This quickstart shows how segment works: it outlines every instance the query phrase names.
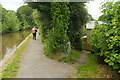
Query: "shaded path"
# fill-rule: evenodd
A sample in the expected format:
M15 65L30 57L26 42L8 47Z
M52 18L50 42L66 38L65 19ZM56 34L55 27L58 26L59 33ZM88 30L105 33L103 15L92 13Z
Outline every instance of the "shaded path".
M66 78L76 73L76 70L71 66L65 63L58 62L54 60L50 59L45 56L44 57L43 51L43 47L41 42L40 39L39 35L36 37L38 37L37 40L33 40L31 39L25 51L24 51L22 60L20 64L20 68L18 73L17 78Z

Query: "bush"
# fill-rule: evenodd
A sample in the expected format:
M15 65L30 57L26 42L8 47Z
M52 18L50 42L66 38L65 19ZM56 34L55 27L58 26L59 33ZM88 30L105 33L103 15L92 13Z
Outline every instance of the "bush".
M109 64L109 66L111 66L115 69L117 69L120 73L120 22L119 24L120 20L118 14L120 14L120 6L118 6L119 2L115 2L114 4L113 2L112 4L112 8L111 5L110 6L111 9L109 10L107 14L106 13L105 11L105 13L106 15L110 17L108 21L105 20L106 21L102 24L98 24L98 22L96 22L96 24L95 28L92 32L91 39L92 50L95 51L93 52L98 54L98 55L103 57L105 62ZM107 5L112 3L111 2L110 1L110 3L106 3L104 4L104 8L103 10L107 7L108 9L109 5ZM111 14L115 16L114 17L112 16L113 17L110 16ZM117 13L112 13L112 12L116 12ZM104 19L102 20L104 21ZM105 6L106 4L106 7ZM108 17L107 18L108 20Z
M13 11L6 11L4 10L2 11L6 14L3 14L2 27L2 33L15 32L19 30L19 27L20 23L17 17L15 12ZM4 12L4 11L5 11L6 12Z
M69 9L68 5L67 7L68 3L51 3L51 7L52 5L51 10L51 14L52 18L51 22L52 28L48 33L48 36L46 40L46 48L49 48L45 51L50 54L51 53L53 54L57 51L63 52L67 52L66 49L67 51L67 47L66 45L68 41L69 41L66 33L68 28L69 22L68 24L69 16L70 11L69 13Z
M71 45L73 49L82 50L82 40L81 39L82 35L82 31L84 26L88 20L88 14L86 9L84 3L80 2L77 3L73 2L72 2L69 4L70 8L70 21L69 19L70 24L68 28L68 32L67 30L68 34L67 32L70 41L71 43Z

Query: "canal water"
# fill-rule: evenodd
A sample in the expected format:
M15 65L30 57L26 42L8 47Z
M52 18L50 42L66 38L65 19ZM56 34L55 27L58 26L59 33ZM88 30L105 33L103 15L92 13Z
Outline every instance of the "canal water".
M1 59L0 60L4 58L5 56L6 55L11 53L23 40L29 35L31 31L29 30L25 30L27 31L21 31L13 33L11 33L0 35L0 43L1 41L2 39L2 44L1 42L0 45L3 47L0 47L0 55ZM1 48L2 48L2 49L1 50Z

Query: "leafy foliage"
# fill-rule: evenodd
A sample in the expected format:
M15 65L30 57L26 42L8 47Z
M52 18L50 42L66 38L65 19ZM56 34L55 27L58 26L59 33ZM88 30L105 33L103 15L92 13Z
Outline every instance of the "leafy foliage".
M21 23L20 30L28 29L29 28L33 27L34 23L31 15L32 15L33 10L30 6L26 5L23 5L25 6L20 6L22 7L18 8L17 13L18 18Z
M1 15L0 20L0 34L4 33L2 34L7 33L14 32L22 30L29 29L32 27L34 26L32 25L36 25L34 21L32 16L33 10L30 6L26 5L25 6L21 6L17 11L17 14L16 12L11 10L7 10L0 5L0 11L1 9L0 13L0 17Z
M1 24L2 18L2 6L0 4L0 34L2 34L2 22Z
M2 22L1 20L2 24L2 33L14 32L19 30L19 27L20 23L17 17L15 12L13 11L8 11L3 8L2 9Z
M40 25L39 18L40 17L39 13L37 9L34 9L31 15L32 19L34 23L37 27Z
M29 6L30 6L34 9L36 9L38 13L39 14L36 14L40 16L36 19L37 21L38 24L39 22L39 27L42 38L42 40L46 39L47 33L47 31L48 33L51 28L51 10L50 12L51 8L51 4L48 2L42 2L38 3L40 2L37 2L33 3L35 2L31 2L27 4L29 4ZM35 16L34 14L33 16Z
M107 17L100 19L105 23L103 24L98 24L96 21L96 25L95 28L92 32L91 39L91 44L94 52L103 57L104 57L104 61L114 68L114 69L118 69L120 73L120 22L119 24L120 20L119 18L120 10L120 2L108 2L104 4L103 5L102 9L103 15L104 15L108 16ZM109 7L109 11L108 9ZM105 16L103 16L101 16L103 17Z
M77 3L74 2L73 4L73 2L69 4L70 8L70 21L69 19L70 24L68 28L68 36L72 45L73 48L78 50L82 50L82 39L81 41L83 27L86 23L88 19L88 14L86 9L84 3L79 2Z
M48 35L48 39L46 41L46 48L48 48L47 50L48 52L46 53L51 52L48 54L52 53L56 52L54 51L67 52L67 47L66 45L68 41L68 38L66 33L68 28L69 22L68 24L69 16L69 12L70 14L69 10L68 3L51 3L52 8L51 6L51 11L52 21L51 19L52 28L49 32Z
M38 9L37 10L39 13L39 17L37 21L40 23L40 32L42 36L42 39L45 43L45 54L49 56L55 55L56 51L64 52L62 53L67 53L67 47L68 49L67 43L70 42L72 47L72 48L80 50L82 50L82 46L81 48L82 43L81 39L82 33L82 28L85 24L87 22L88 16L91 17L88 14L86 9L84 3L69 3L63 2L61 3L59 2L44 3L40 2L42 3L35 2L37 3L29 2L31 3L27 3L34 9Z

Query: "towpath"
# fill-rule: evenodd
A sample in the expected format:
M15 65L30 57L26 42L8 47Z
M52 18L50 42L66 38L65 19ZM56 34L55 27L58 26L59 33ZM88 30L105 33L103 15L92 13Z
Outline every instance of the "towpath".
M37 35L37 40L35 40L31 39L28 45L23 54L22 60L20 64L20 67L18 73L17 78L68 78L77 72L76 71L72 66L71 66L65 63L59 62L56 61L48 58L49 57L44 56L43 51L43 45L40 39L39 35Z

